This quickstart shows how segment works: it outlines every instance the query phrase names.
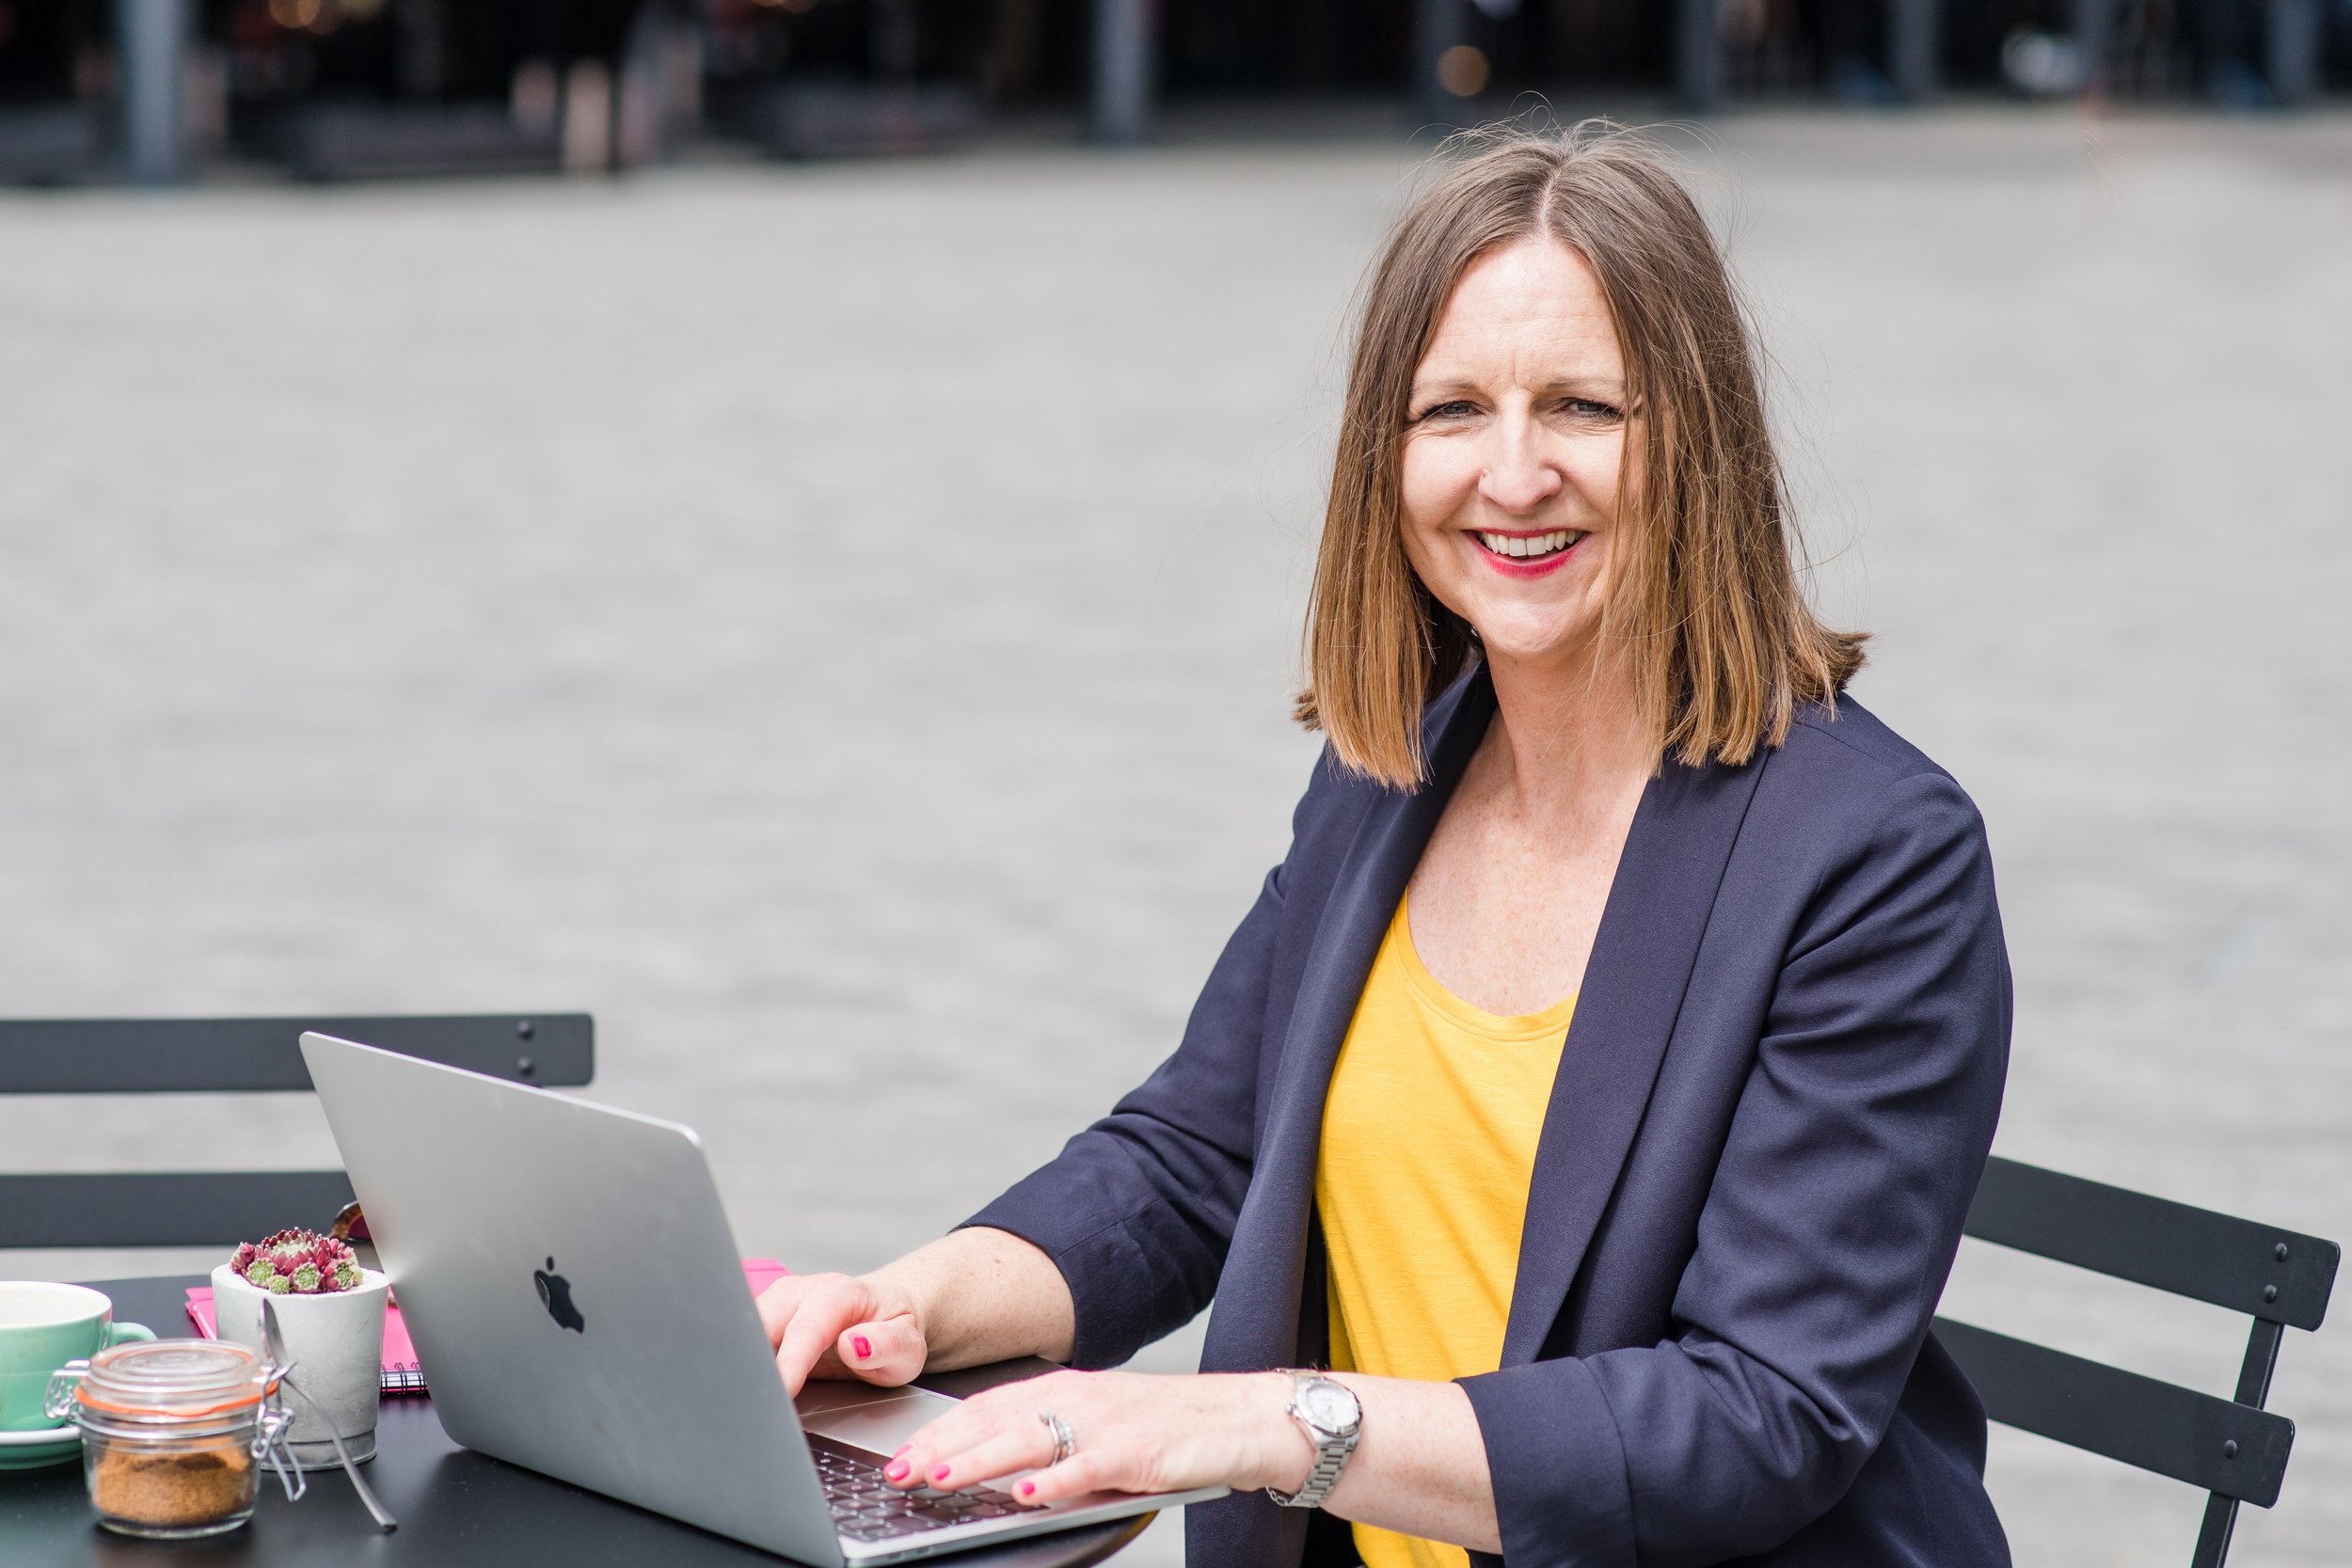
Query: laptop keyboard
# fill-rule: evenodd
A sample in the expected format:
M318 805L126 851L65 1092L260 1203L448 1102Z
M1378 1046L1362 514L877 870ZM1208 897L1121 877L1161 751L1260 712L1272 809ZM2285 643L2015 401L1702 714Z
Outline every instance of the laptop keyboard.
M927 1490L902 1491L884 1481L881 1457L811 1433L806 1437L839 1535L852 1540L869 1542L1029 1512L1006 1494L986 1487L938 1495Z

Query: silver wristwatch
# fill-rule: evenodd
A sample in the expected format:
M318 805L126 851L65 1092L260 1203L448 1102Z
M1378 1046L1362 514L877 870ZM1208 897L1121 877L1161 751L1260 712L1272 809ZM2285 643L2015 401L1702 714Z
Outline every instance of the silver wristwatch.
M1316 1448L1316 1460L1299 1491L1287 1495L1269 1487L1266 1494L1275 1502L1285 1507L1318 1508L1335 1485L1359 1439L1362 1414L1358 1397L1343 1385L1314 1371L1292 1370L1295 1388L1288 1413L1303 1428Z

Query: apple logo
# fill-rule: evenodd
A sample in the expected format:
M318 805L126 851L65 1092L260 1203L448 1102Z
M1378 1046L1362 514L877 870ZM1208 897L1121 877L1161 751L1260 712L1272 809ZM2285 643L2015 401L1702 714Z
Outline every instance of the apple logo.
M570 1296L571 1284L563 1276L554 1273L554 1259L548 1257L544 1270L535 1270L532 1276L537 1292L551 1318L561 1327L584 1334L584 1319Z

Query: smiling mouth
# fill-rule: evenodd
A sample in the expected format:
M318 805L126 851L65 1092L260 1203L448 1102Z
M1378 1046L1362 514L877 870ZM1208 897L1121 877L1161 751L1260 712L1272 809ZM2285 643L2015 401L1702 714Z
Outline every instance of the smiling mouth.
M1514 561L1539 561L1565 553L1588 535L1581 531L1563 530L1536 534L1518 535L1482 531L1474 532L1472 536L1489 554Z

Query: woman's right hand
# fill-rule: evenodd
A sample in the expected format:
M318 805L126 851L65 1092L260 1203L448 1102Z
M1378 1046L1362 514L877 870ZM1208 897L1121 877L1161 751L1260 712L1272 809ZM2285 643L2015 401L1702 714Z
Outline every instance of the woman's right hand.
M908 1383L924 1370L929 1351L914 1303L897 1291L866 1278L836 1274L784 1276L760 1294L756 1305L787 1392L796 1397L810 1377L856 1379L888 1386Z

